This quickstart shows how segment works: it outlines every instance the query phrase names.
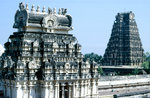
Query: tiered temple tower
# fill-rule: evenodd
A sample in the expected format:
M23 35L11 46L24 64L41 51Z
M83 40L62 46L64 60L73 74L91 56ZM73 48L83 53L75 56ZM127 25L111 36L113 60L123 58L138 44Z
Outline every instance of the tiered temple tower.
M102 63L103 63L103 65L111 66L128 65L138 66L142 64L143 60L143 51L142 45L139 34L138 30L137 25L134 18L134 13L130 12L126 12L128 13L118 13L116 17L116 19L114 23L111 36L109 40L109 42L105 51L105 52Z
M89 61L83 62L83 56L80 51L82 46L77 42L77 39L73 35L68 33L72 28L72 17L67 14L67 9L60 8L58 14L57 14L55 9L48 8L48 14L44 7L41 13L39 5L36 11L33 5L30 12L27 4L25 8L24 3L20 3L19 8L16 13L15 18L15 22L13 27L19 31L12 34L14 35L10 35L9 40L5 45L5 51L0 60L0 71L1 73L0 92L3 97L12 98L82 98L97 98L98 92L97 93L98 78L99 76L97 72L98 65L94 62L90 64Z

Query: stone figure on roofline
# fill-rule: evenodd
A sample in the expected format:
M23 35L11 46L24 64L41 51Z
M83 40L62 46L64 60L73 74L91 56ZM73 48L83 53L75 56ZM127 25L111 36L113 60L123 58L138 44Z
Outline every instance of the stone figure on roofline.
M19 5L20 10L24 10L25 8L24 3L22 1Z

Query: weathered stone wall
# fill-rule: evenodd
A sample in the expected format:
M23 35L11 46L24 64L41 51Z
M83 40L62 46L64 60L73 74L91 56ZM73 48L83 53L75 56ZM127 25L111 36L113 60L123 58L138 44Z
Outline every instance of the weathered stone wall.
M121 84L130 83L135 83L146 82L150 82L150 75L133 75L129 76L101 76L101 78L99 80L99 86L108 85L112 84L113 85Z
M150 91L150 75L133 75L131 76L102 76L99 80L98 88L99 96L104 97L108 96L111 97L114 95L123 96L128 96L126 95L135 96L149 96L148 91Z

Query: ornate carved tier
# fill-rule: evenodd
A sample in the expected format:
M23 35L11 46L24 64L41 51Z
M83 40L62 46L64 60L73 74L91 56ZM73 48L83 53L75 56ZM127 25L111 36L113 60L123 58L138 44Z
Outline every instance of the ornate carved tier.
M36 11L35 12L34 7L33 5L31 11L28 10L28 6L25 7L27 8L25 8L23 3L20 3L19 10L17 10L15 17L15 22L13 27L18 29L18 31L24 31L41 32L48 32L52 33L56 32L60 33L60 31L63 31L63 33L66 33L70 30L72 30L72 18L71 16L67 14L67 9L62 8L58 10L60 11L58 13L57 15L55 7L53 10L50 8L48 8L48 12L46 14L45 9L45 7L44 7L42 12L40 12L40 7L38 6Z

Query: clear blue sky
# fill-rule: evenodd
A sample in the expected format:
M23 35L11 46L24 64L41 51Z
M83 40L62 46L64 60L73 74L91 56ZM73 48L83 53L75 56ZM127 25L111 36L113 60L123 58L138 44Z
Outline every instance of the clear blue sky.
M47 9L49 7L58 9L59 8L67 8L68 10L68 14L72 15L73 19L73 24L74 30L69 33L74 34L77 38L79 42L82 46L82 52L83 54L92 52L96 53L100 55L103 55L110 37L112 26L115 19L115 15L119 12L133 11L135 14L135 18L139 29L140 35L145 52L148 51L150 52L150 0L2 0L0 4L0 44L4 44L7 40L10 34L11 34L16 30L12 28L14 21L14 17L15 13L18 8L19 3L23 1L25 4L28 3L30 9L32 4L36 6L38 5L42 8L44 5Z

